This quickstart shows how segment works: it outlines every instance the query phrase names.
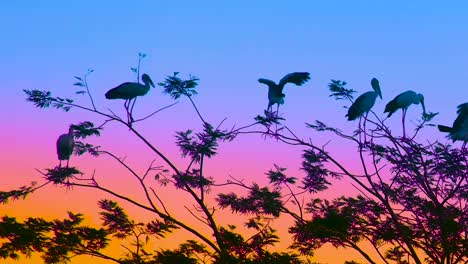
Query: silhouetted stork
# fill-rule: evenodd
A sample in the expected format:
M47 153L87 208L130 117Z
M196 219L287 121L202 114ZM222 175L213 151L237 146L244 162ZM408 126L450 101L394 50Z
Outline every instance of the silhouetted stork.
M446 132L450 133L446 136L454 141L460 140L458 141L463 141L463 147L466 147L465 146L468 141L468 102L466 103L461 104L456 108L458 108L457 113L458 115L453 124L452 127L445 126L441 125L438 125L438 130L442 132Z
M412 104L419 104L421 103L423 109L423 113L425 116L426 112L424 102L424 97L422 94L414 92L414 91L409 90L402 93L397 96L386 105L384 113L388 113L388 117L389 117L399 109L402 109L402 116L403 134L403 138L405 138L405 118L408 107Z
M71 125L67 134L62 134L58 139L56 143L56 148L59 161L59 167L61 167L61 161L63 160L67 160L67 168L68 168L70 156L72 155L74 146L74 140L73 129Z
M371 81L371 85L374 91L370 91L363 94L359 96L349 109L347 115L349 121L354 120L359 117L360 118L365 114L367 115L368 113L374 105L377 97L379 97L382 99L381 89L380 88L379 81L374 77Z
M361 129L361 120L363 115L365 114L367 120L368 113L374 105L377 97L379 96L382 100L382 96L379 82L375 77L371 81L371 85L374 91L370 91L363 94L358 97L351 106L348 111L346 115L349 121L354 120L359 117L359 129ZM366 121L364 121L364 131L365 133L366 127ZM364 138L366 142L366 134L364 133Z
M155 88L155 86L149 75L143 73L142 78L143 84L132 82L126 82L119 85L117 87L113 88L106 93L105 96L108 99L124 99L126 100L124 104L125 109L127 110L127 114L130 122L131 117L131 113L133 108L129 110L130 103L132 99L134 99L138 96L143 96L147 94L151 86Z
M286 83L292 83L301 86L310 79L310 73L306 72L294 72L286 75L280 80L278 84L268 79L260 78L258 81L261 83L268 85L269 90L268 91L268 100L269 100L268 104L267 111L270 111L273 105L277 103L277 114L278 112L280 104L284 104L284 100L285 94L283 93L283 89Z

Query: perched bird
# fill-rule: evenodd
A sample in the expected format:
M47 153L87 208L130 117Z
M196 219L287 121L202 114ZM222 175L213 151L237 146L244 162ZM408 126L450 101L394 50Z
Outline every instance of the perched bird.
M463 141L463 147L468 141L468 102L466 103L460 104L458 107L457 113L458 115L453 124L452 127L445 126L441 125L438 125L438 127L439 131L444 132L449 132L448 137L454 141Z
M138 96L142 96L146 94L149 90L150 86L155 87L155 86L149 75L143 73L142 78L143 84L132 82L125 82L110 90L104 95L108 99L121 99L130 100Z
M270 111L273 105L277 103L277 112L280 104L284 104L284 100L285 94L283 93L283 89L286 83L292 83L301 86L310 79L310 73L306 72L294 72L286 75L280 80L278 84L268 79L260 78L258 82L268 85L269 90L268 91L268 100L269 100L268 104L267 111Z
M347 115L349 121L354 120L361 117L365 114L367 115L368 113L374 105L377 97L379 97L382 99L381 89L380 88L379 81L374 77L371 81L371 85L374 91L370 91L363 94L359 96L349 109Z
M412 104L421 104L423 111L423 115L426 115L426 112L424 102L424 98L422 94L409 90L402 93L397 96L386 105L384 113L388 113L388 118L399 109L403 109L402 110L403 138L405 138L405 118L408 107Z
M125 99L124 107L127 111L127 117L130 124L133 121L132 114L133 107L137 96L143 96L149 92L150 86L155 87L155 86L149 75L143 73L142 78L143 84L132 82L125 82L110 90L104 95L108 99ZM134 99L131 109L129 109L131 100Z
M61 161L63 160L67 160L67 169L68 167L69 161L71 154L72 156L74 145L74 141L73 128L71 125L67 134L62 134L58 139L56 143L56 148L59 161L59 167L61 167Z

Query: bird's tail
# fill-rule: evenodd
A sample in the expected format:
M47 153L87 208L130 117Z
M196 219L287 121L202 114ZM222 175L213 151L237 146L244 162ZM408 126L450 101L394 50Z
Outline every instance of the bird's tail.
M388 116L386 117L390 117L398 108L398 106L396 100L391 100L386 106L384 112L385 113L389 112L388 113Z
M349 108L349 109L347 114L344 116L348 118L348 121L351 121L356 119L361 113L362 115L362 111L360 111L358 107L354 104Z
M450 132L452 131L452 127L445 126L441 125L438 125L438 128L440 132Z
M105 95L106 99L115 99L115 97L112 91L108 91Z

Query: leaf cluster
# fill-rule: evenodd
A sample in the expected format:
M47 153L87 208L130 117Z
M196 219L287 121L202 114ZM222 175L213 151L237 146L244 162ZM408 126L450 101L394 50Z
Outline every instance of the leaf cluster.
M264 112L264 116L258 115L254 118L255 121L264 126L269 127L272 125L280 125L281 123L281 121L286 120L278 115L277 113L270 111L265 110Z
M26 198L28 194L32 193L35 189L35 184L36 186L37 182L32 182L30 186L22 186L17 189L12 190L8 191L0 191L0 203L5 204L9 202L11 200L15 200L24 199Z
M232 192L228 194L219 194L216 199L218 203L221 208L225 208L230 207L233 212L238 212L244 214L254 214L258 215L260 214L271 215L275 217L279 217L283 205L281 199L281 194L277 191L271 191L266 187L261 187L255 184L249 189L249 194L245 197L240 197L236 194Z
M302 181L303 186L301 188L308 191L310 193L314 193L326 190L331 183L326 179L329 177L340 178L339 175L325 167L328 161L328 158L324 151L320 152L312 149L307 149L309 150L304 150L303 157L302 167L301 169L307 174Z
M179 147L181 151L182 157L190 156L192 160L196 162L200 162L202 157L206 157L210 158L217 154L218 142L219 140L224 141L232 141L235 136L227 131L216 128L216 129L210 124L205 122L203 126L203 131L192 136L193 130L189 130L176 133L176 143Z
M106 247L109 241L107 237L107 232L102 228L97 229L86 226L82 224L83 218L81 214L76 214L69 212L67 219L59 220L47 221L41 218L29 218L22 222L18 222L15 218L3 217L0 222L0 237L2 240L0 247L0 257L18 259L20 253L29 256L34 252L41 252L45 263L62 263L70 261L71 255L78 254L95 254L100 250Z
M308 203L306 209L311 215L311 219L304 221L297 221L295 225L288 230L294 235L294 241L292 248L299 250L302 254L312 254L313 250L317 249L326 243L330 243L336 247L343 247L350 246L357 243L366 237L371 237L375 232L380 224L384 211L379 204L362 196L355 197L357 198L346 197L342 197L335 199L331 202L327 200L315 199Z
M37 107L40 108L48 108L52 106L53 107L57 109L60 109L66 112L68 112L72 107L70 104L74 103L72 99L56 97L52 97L52 95L50 91L31 90L23 90L26 94L27 96L26 101L31 102Z
M353 98L353 94L357 92L356 91L352 89L348 89L344 87L347 85L347 82L338 80L331 80L331 81L328 85L329 91L332 93L328 96L336 98L335 99L335 100L339 100L346 99L352 100Z
M196 88L199 79L196 77L190 76L188 80L183 80L178 77L179 72L174 72L172 76L168 76L164 82L157 83L160 86L164 88L163 93L169 94L172 99L178 99L183 95L189 97L197 94Z
M67 185L69 180L70 179L82 174L81 172L74 167L56 167L52 169L46 169L45 178L49 181L55 184L62 184Z
M89 121L83 121L85 122L81 122L78 124L74 124L70 126L73 128L73 133L74 137L83 139L90 136L100 136L101 134L102 128L100 127L95 127L93 123Z

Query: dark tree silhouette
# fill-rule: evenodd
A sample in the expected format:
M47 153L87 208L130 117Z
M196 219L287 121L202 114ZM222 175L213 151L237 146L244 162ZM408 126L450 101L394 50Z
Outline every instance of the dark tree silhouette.
M135 102L125 102L126 119L109 110L103 111L95 105L87 79L92 70L82 77L77 77L76 87L85 87L76 94L87 94L91 103L91 108L68 98L54 97L49 91L25 90L27 100L40 108L52 107L66 111L81 110L106 119L103 124L95 126L93 122L85 121L71 126L75 140L74 155L108 156L130 173L140 185L145 200L133 199L102 184L98 175L85 175L76 167L59 167L37 170L45 180L42 184L33 183L14 190L0 192L0 201L5 203L13 199L20 199L50 183L61 186L99 190L116 200L104 199L98 202L102 224L99 228L84 226L82 214L69 212L68 218L49 221L32 217L22 221L4 215L0 222L0 257L15 259L38 252L47 263L69 262L75 255L90 255L118 263L213 263L217 264L238 263L244 264L271 263L308 263L315 250L328 243L336 247L352 248L358 252L370 263L436 263L445 264L466 263L468 254L467 229L467 174L467 148L436 142L420 143L415 140L422 129L433 129L428 123L436 114L426 112L410 137L395 137L383 119L369 108L369 114L363 116L368 125L348 133L319 121L307 124L313 133L329 133L333 137L349 140L357 147L356 158L363 170L362 174L353 173L323 146L319 146L300 137L284 124L285 119L269 111L256 117L252 124L222 130L223 121L216 126L201 114L193 98L197 94L198 78L190 76L187 80L182 80L177 72L157 84L174 100L185 98L190 101L201 122L201 129L197 132L191 129L176 132L176 143L183 157L189 161L186 167L178 167L154 144L133 126L174 105L163 107L144 117L136 118L133 109ZM259 135L302 149L302 179L286 175L287 169L275 164L266 174L271 184L264 186L234 178L222 183L204 174L210 159L218 153L219 142L233 142L239 135ZM138 138L162 160L162 164L151 163L143 174L139 173L116 154L85 142L88 137L100 136L110 121L122 125ZM159 194L167 186L173 186L192 197L193 209L185 207L195 219L207 226L210 232L204 232L192 226L192 222L182 219L168 209ZM271 252L271 246L281 241L271 224L280 217L291 217L295 223L288 228L294 240L287 252ZM329 188L333 180L346 180L360 192L356 197L342 196L332 200L318 199L315 194ZM192 235L193 239L182 241L176 249L152 247L151 241L164 239L178 229L184 230ZM235 225L219 225L217 218L219 208L245 216L246 234ZM354 90L345 88L346 82L332 80L329 86L332 98L353 102ZM154 216L146 222L134 221L120 205L121 201L149 212ZM104 247L119 240L126 251L117 256L105 254ZM145 55L139 53L138 66L132 69L139 84L140 64ZM223 191L226 186L245 189L244 194ZM216 194L216 200L206 198L209 192ZM273 125L278 127L274 130L269 129Z

